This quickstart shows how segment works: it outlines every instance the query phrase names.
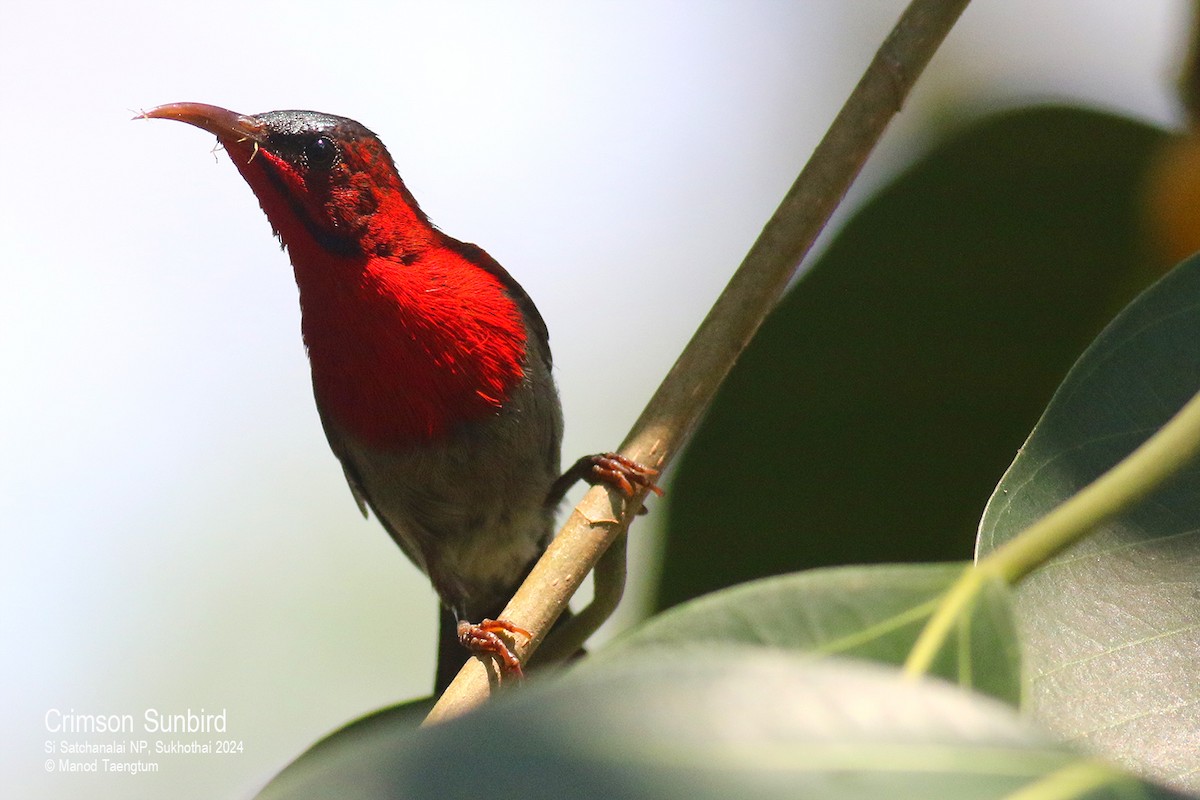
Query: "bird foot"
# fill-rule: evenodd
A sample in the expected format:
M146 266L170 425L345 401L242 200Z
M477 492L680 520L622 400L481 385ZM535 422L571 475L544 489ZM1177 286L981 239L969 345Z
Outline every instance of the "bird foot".
M658 471L615 453L602 453L587 457L591 463L590 475L585 476L585 480L590 484L605 483L619 490L627 496L632 496L637 489L647 489L662 497L665 492L653 482L653 477L657 475Z
M607 484L629 497L642 488L661 496L665 493L652 480L659 472L616 453L601 453L582 457L555 481L547 495L546 506L554 509L577 480L582 480L592 485ZM645 513L643 507L638 513Z
M463 646L477 656L491 655L495 658L499 667L498 675L502 681L504 673L511 673L520 678L524 677L520 661L508 644L499 636L498 632L522 635L528 640L532 635L524 629L503 620L485 619L479 623L458 621L457 631L459 639Z

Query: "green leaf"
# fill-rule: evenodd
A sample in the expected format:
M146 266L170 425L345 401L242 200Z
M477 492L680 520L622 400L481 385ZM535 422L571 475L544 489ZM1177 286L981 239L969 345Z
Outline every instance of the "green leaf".
M1200 468L1194 467L1025 579L1014 592L1027 674L1026 702L1035 717L1063 737L1192 791L1200 790L1200 582ZM1115 319L1075 365L999 485L983 517L978 544L979 555L986 555L1115 464L1153 433L1200 388L1200 259L1192 258L1147 291Z
M896 665L903 663L941 594L962 574L966 564L928 564L830 568L760 580L708 595L661 613L582 663L582 669L605 669L614 661L648 650L665 653L706 651L718 644L747 644L806 652L813 656L850 656ZM935 660L930 672L967 688L986 693L1016 705L1020 698L1020 655L1006 585L988 581Z
M1078 792L1056 796L1128 797L1131 789L1147 797L1171 796L1078 756L1037 731L1006 706L935 681L903 682L894 670L856 662L809 662L779 651L730 647L710 655L645 654L602 672L582 673L523 687L458 720L428 729L376 732L352 746L331 751L324 769L310 771L308 781L272 782L260 798L468 798L652 798L690 800L713 798L886 798L890 800L999 798L1042 781L1071 777Z
M942 143L853 214L811 270L789 292L740 359L679 463L671 486L659 608L757 577L834 564L959 560L969 555L981 508L1068 368L1109 319L1169 264L1147 264L1139 233L1142 211L1139 202L1148 164L1167 137L1161 130L1124 118L1082 109L1050 107L1006 113L980 121Z

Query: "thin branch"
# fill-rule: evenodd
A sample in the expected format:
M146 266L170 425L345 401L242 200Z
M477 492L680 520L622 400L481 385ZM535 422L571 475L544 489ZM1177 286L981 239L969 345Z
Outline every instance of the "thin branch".
M905 675L916 679L927 672L965 609L974 599L987 576L995 576L1012 586L1068 547L1096 531L1100 526L1135 506L1195 461L1200 454L1200 393L1197 393L1163 426L1125 458L1007 542L967 569L946 593L929 621L919 635L904 665Z
M980 563L1010 584L1015 584L1069 546L1091 534L1101 525L1135 506L1194 462L1200 452L1200 393L1197 393L1154 434L1118 463L1015 537L985 557Z
M644 410L622 447L623 454L649 466L663 468L690 436L729 370L778 299L917 79L969 0L913 0L892 30L808 162L721 295ZM626 503L602 487L588 492L502 614L505 619L533 633L531 642L517 642L516 653L525 661L612 541L625 531L642 498ZM490 690L488 669L479 659L470 659L426 719L427 724L461 715L487 698Z
M1048 774L1005 796L1002 800L1076 800L1087 796L1101 788L1111 787L1113 796L1124 794L1118 787L1126 789L1131 797L1145 796L1142 787L1135 779L1111 766L1098 761L1080 759L1069 763L1065 766Z
M1188 120L1193 130L1200 125L1200 0L1195 0L1192 4L1192 21L1191 38L1188 49L1177 84L1179 99L1188 115Z

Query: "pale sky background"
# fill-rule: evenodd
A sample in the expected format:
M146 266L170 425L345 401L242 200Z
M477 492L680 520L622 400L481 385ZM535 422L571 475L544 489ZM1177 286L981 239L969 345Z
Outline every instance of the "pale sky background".
M0 102L5 111L0 207L0 373L4 377L0 429L0 535L3 545L0 794L15 798L245 798L322 734L370 710L428 693L433 668L435 597L375 522L360 519L314 413L291 272L249 190L207 134L181 124L129 120L135 109L188 99L248 112L305 107L356 118L380 134L424 209L447 233L482 245L523 283L548 321L567 421L564 460L616 446L791 182L903 5L899 0L669 2L207 3L10 4L0 31ZM875 183L909 160L946 104L969 110L1050 98L1071 99L1167 124L1178 122L1171 89L1189 18L1183 0L976 0L933 64L865 177ZM240 756L159 756L159 774L136 776L47 774L45 713L52 708L92 714L228 710L229 737L245 743ZM632 595L614 630L631 625L653 565L654 510L636 526Z

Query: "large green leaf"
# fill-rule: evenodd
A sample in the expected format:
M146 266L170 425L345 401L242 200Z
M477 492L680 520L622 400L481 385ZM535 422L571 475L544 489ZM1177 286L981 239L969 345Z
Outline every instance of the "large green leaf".
M808 662L781 652L731 647L706 655L647 654L607 670L590 672L525 687L459 720L428 729L373 727L348 746L330 750L320 769L310 761L305 772L286 770L261 793L260 800L415 798L649 798L689 800L740 798L811 798L915 800L999 798L1050 776L1077 776L1096 789L1088 798L1123 797L1140 787L1144 797L1169 797L1166 793L1087 762L1031 727L1005 705L932 681L905 683L894 670L847 661Z
M979 511L1067 369L1113 314L1167 265L1148 267L1141 255L1139 195L1148 163L1166 137L1162 131L1124 118L1072 108L1040 108L987 118L943 143L870 201L847 222L812 270L793 287L737 364L679 464L670 492L660 607L764 575L844 563L960 560L970 552Z
M663 612L589 658L582 669L607 669L613 661L648 651L673 654L706 651L717 645L736 643L806 652L812 656L843 655L897 665L903 663L941 594L961 575L965 565L952 563L829 568L764 579L711 594ZM978 690L1017 705L1021 689L1020 657L1007 588L998 582L988 584L933 663L931 672L967 688Z
M1060 735L1146 773L1200 791L1200 469L1194 468L1027 578L1015 591L1028 683L1025 699L1034 716ZM1155 431L1200 388L1200 259L1190 259L1146 292L1113 321L1071 371L996 490L984 516L979 535L979 554L987 554L1116 463Z

